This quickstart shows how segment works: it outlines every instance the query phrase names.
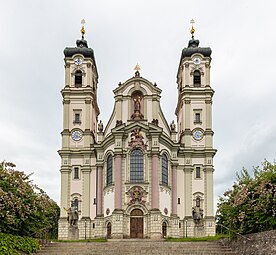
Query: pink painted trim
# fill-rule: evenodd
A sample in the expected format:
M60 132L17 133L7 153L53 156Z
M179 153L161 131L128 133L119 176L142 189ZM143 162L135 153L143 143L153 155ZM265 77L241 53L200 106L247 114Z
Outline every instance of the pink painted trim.
M97 199L96 204L97 202L97 210L96 214L98 215L102 215L103 213L102 206L103 190L102 184L103 180L102 177L103 179L103 168L102 166L98 166L97 169Z
M122 173L122 156L120 155L115 155L115 170L114 168L115 175L114 179L115 183L115 209L122 209Z
M159 187L158 169L158 155L154 154L153 156L152 154L152 178L151 182L152 186L152 208L158 209L159 207L159 192L158 185Z
M177 170L176 166L172 166L172 214L176 215L177 213Z

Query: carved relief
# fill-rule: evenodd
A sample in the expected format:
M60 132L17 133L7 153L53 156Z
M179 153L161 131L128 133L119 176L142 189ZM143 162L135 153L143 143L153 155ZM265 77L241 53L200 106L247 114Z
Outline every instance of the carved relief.
M145 197L145 193L147 193L143 190L144 189L138 186L134 186L136 187L132 187L128 192L129 200L128 205L134 204L136 203L145 204L146 202Z
M132 148L139 147L143 149L147 149L146 148L147 145L146 145L143 140L144 138L141 131L141 128L138 128L136 129L131 132L131 141L129 143L129 147Z

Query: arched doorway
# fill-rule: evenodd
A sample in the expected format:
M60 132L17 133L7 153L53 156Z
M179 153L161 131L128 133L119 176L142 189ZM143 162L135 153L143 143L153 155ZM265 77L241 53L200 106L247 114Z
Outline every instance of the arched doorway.
M107 238L111 238L111 224L112 223L108 222L107 227Z
M130 238L143 238L144 221L143 216L143 212L139 209L135 209L131 211L130 216Z
M162 237L165 238L167 237L167 224L168 223L164 222L162 224Z

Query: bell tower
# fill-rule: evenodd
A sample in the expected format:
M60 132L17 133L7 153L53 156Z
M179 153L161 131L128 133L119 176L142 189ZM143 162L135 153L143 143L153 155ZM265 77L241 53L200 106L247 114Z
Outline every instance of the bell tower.
M195 30L193 26L194 21L192 20L192 24L191 33L192 37L188 44L188 48L183 48L177 75L178 95L178 101L175 113L177 117L178 135L178 139L185 157L183 168L184 174L184 201L182 209L184 210L184 218L190 232L193 232L193 236L203 235L197 227L198 222L194 220L194 214L195 210L203 214L201 225L204 235L214 235L215 231L214 212L213 181L213 158L216 152L213 146L212 115L212 98L215 91L211 88L210 79L211 47L199 47L199 40L194 38L194 34Z
M63 99L63 131L61 132L62 140L62 147L59 153L61 160L61 212L59 224L59 239L78 239L82 231L76 231L72 235L67 220L67 213L65 209L72 208L77 211L79 220L78 227L81 230L81 223L82 219L89 220L91 216L91 201L95 195L91 187L95 187L95 183L91 183L91 176L93 168L94 149L93 151L90 146L96 143L97 125L99 110L97 102L97 92L98 76L95 58L93 49L89 48L87 42L84 38L85 33L84 24L84 20L82 20L81 39L76 41L76 47L67 47L64 49L65 73L65 85L61 92Z

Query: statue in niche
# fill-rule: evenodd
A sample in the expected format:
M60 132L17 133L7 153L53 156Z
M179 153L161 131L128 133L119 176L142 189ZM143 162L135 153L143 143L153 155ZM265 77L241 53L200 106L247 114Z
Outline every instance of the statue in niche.
M198 206L196 206L192 208L192 212L194 223L195 221L195 226L198 227L202 227L203 225L203 209L202 209Z
M100 121L98 124L98 130L99 132L103 132L103 124L101 120Z
M135 113L136 111L140 112L141 107L140 100L141 102L141 98L142 97L138 96L132 100L134 100L134 109Z
M144 118L143 114L141 112L141 104L142 96L140 95L135 95L133 98L134 113L131 116L131 118L135 120L142 119Z
M72 226L76 226L78 221L78 216L79 218L78 212L76 207L72 205L71 207L67 209L65 208L64 208L67 212L67 220L71 227Z

